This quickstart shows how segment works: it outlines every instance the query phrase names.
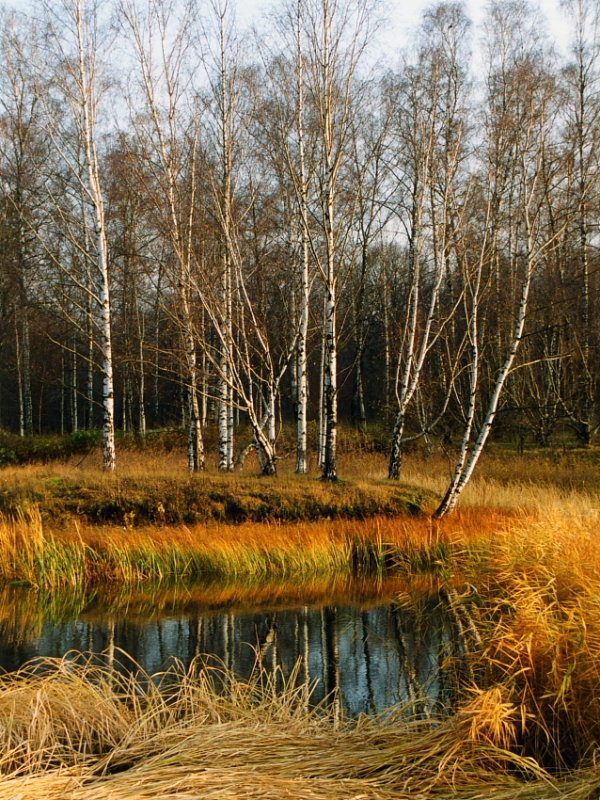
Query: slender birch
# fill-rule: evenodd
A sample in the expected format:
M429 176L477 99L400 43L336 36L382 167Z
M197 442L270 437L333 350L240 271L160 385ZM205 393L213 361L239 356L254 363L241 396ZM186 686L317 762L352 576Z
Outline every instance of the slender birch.
M457 202L457 170L464 152L463 136L464 122L461 118L464 104L465 66L460 50L468 25L459 7L442 7L428 13L425 19L425 40L416 68L409 68L404 80L406 101L398 106L405 155L409 176L408 268L409 286L405 327L398 355L396 396L397 406L389 458L388 477L395 480L400 476L402 461L402 444L408 409L419 387L426 362L455 313L458 304L451 302L440 321L440 295L449 270L449 258L452 248L452 219ZM442 398L439 413L411 441L429 431L445 412L452 384L451 379ZM430 265L426 284L423 279L422 268Z
M508 378L515 367L516 358L524 335L534 278L549 252L556 245L556 234L546 223L543 185L545 152L549 136L556 118L556 103L553 83L541 65L534 68L526 54L516 52L511 71L503 72L499 78L510 90L511 104L500 106L500 114L489 114L489 126L505 125L505 136L512 136L514 182L501 182L502 196L498 197L496 165L490 160L486 192L486 212L480 237L480 246L474 281L467 279L466 311L469 322L469 338L471 357L468 367L469 393L463 438L452 479L434 517L440 518L453 509L471 477L490 434ZM493 378L487 399L482 399L482 369L484 365L484 350L481 339L482 293L487 275L492 277L495 263L495 249L499 240L491 217L507 208L519 217L518 236L515 241L514 276L518 293L515 305L511 310L510 328L501 339L505 341L503 357ZM468 253L463 252L463 262L468 263Z
M160 195L154 190L149 192L158 215L162 217L177 267L173 280L179 300L177 312L180 323L185 355L188 438L188 467L191 473L205 469L205 461L198 390L197 353L192 308L192 266L194 259L192 238L196 212L197 172L199 123L192 99L187 95L190 81L197 65L190 63L193 16L193 4L185 4L181 17L177 17L172 3L167 0L152 0L145 14L134 0L122 0L121 17L133 44L146 118L141 120L136 106L131 103L133 122L139 136L153 151L151 174L160 190ZM189 181L181 187L184 170L189 176Z
M316 221L322 241L318 247L313 237L312 244L323 286L324 304L323 328L324 350L322 383L324 439L322 480L337 481L337 440L338 408L337 339L338 283L344 252L344 234L349 229L350 221L342 223L340 195L344 162L348 156L352 127L353 94L357 87L356 77L358 65L368 39L366 3L354 2L343 6L338 0L306 0L305 21L309 49L307 79L314 108L319 152L317 157L316 174L318 185Z
M98 152L98 119L100 103L99 25L97 4L83 0L62 0L56 3L43 5L48 25L50 46L55 62L52 75L48 81L48 49L43 49L36 67L41 94L45 95L46 132L58 157L84 200L85 212L79 223L81 228L89 227L90 248L83 249L91 277L91 285L78 284L92 300L95 342L99 356L99 368L102 379L103 445L103 469L112 473L116 467L113 364L111 318L111 301L105 207L101 176L101 164ZM73 130L57 116L55 102L57 97L67 106ZM59 208L58 198L52 198L55 209ZM58 267L64 269L59 260Z

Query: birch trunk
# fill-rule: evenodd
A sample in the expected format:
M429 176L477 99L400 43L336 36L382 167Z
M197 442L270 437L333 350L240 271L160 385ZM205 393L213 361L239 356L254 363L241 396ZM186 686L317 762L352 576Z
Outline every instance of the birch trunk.
M180 327L183 341L185 366L185 414L188 431L187 464L192 474L205 468L205 458L200 409L198 397L197 352L192 309L192 262L193 232L196 198L196 175L198 136L198 124L194 118L185 132L191 142L187 154L181 154L181 132L178 127L183 82L184 54L189 44L191 17L191 9L187 8L176 30L172 48L165 46L173 33L171 29L170 8L159 3L152 4L145 24L134 4L129 0L123 0L120 11L132 38L139 67L146 109L151 121L152 137L156 158L155 175L167 201L165 210L167 233L174 256L175 268L173 278L179 303L177 311L173 315ZM178 177L186 169L189 176L189 185L183 200ZM155 56L152 45L157 33L159 41L156 45L161 68L158 78L153 63ZM158 385L158 354L154 385ZM166 96L166 109L161 106L161 95Z
M454 509L461 494L470 479L489 436L497 411L500 398L507 378L513 365L522 337L526 316L532 275L533 271L530 264L527 268L527 277L523 285L517 316L516 324L506 357L496 377L492 392L480 430L471 452L468 454L468 439L463 438L463 444L454 477L442 501L433 516L438 519ZM471 405L474 405L474 393L477 383L475 373L471 391ZM471 424L474 417L474 413L470 413Z
M301 38L302 0L298 0L296 20L297 97L296 120L298 139L299 176L300 186L299 196L301 235L300 302L300 314L296 362L297 403L296 407L297 423L296 456L296 474L304 474L308 472L307 453L308 385L307 352L310 294L309 271L309 260L308 187L305 148L304 116L305 112L304 71L304 59L302 51Z
M323 389L324 401L324 448L322 480L337 481L336 447L337 441L337 354L335 282L332 281L327 291L324 326L325 334L325 344L324 385Z
M326 257L325 274L324 360L323 391L324 415L324 446L322 480L337 481L337 365L336 298L337 260L335 226L337 165L334 152L334 109L331 40L331 13L328 0L323 0L323 29L321 74L323 95L321 102L324 169L323 223L325 238Z
M232 161L234 99L227 59L227 7L221 0L216 0L214 10L218 17L218 37L219 41L217 101L218 109L218 145L221 170L220 183L215 191L222 236L222 258L220 327L219 400L219 470L232 471L234 467L233 456L233 432L234 428L233 407L234 340L233 335L233 292L235 252L235 236L233 228L232 201L233 166Z
M86 194L90 208L93 231L95 290L98 305L97 316L98 345L100 354L100 369L102 377L103 439L103 470L111 472L116 468L114 406L114 388L112 354L111 309L104 202L100 181L100 170L96 146L97 88L94 84L96 54L93 48L85 17L85 8L83 0L76 0L73 10L77 40L78 62L78 79L81 133L85 164Z
M14 311L15 316L14 320L15 334L15 349L16 355L17 381L19 404L19 433L20 437L25 437L25 410L23 386L22 353L22 345L19 330L16 307Z
M418 381L418 373L415 367L415 344L420 293L421 272L420 267L422 230L421 232L422 209L424 190L420 176L416 181L413 196L413 207L411 225L411 238L409 248L409 273L411 277L411 286L408 303L408 326L405 349L399 353L398 372L401 368L400 359L404 356L404 367L401 371L401 380L398 395L398 406L393 429L388 472L388 479L398 479L400 475L402 457L401 440L404 429L407 408Z

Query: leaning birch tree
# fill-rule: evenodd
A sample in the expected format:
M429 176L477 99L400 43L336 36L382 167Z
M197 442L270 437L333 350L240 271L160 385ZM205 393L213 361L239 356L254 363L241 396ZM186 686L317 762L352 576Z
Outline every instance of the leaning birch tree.
M491 432L508 379L518 364L517 357L525 332L534 280L556 243L557 233L548 223L544 182L546 152L552 145L552 133L557 117L555 83L545 66L543 55L533 37L528 46L517 46L496 71L492 62L488 82L487 139L482 161L486 168L472 197L479 209L462 227L459 246L464 288L464 308L468 341L468 361L465 366L468 383L468 395L465 399L463 436L452 478L434 517L438 519L453 510L472 475ZM505 328L500 329L492 348L500 351L500 358L486 393L485 385L487 331L485 301L499 264L504 268L502 276L507 311ZM497 37L493 51L507 52L506 34L510 29L505 16L511 9L494 9L492 33ZM503 236L502 226L509 226L510 237Z

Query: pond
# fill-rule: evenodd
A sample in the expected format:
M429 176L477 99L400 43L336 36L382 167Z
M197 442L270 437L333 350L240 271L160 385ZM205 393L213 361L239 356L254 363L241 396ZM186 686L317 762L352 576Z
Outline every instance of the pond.
M0 597L0 668L14 670L35 657L61 657L70 651L99 653L119 661L119 650L128 654L149 673L164 670L174 658L187 665L198 655L222 664L242 679L248 679L259 665L284 677L297 670L297 680L314 685L312 700L316 703L337 696L347 715L374 714L397 705L408 705L421 716L437 715L452 702L461 652L455 621L442 593L435 590L400 591L393 581L374 585L352 583L314 587L255 587L250 591L235 586L179 587L177 591L108 597L44 598L27 589L6 590ZM118 669L129 669L124 658Z

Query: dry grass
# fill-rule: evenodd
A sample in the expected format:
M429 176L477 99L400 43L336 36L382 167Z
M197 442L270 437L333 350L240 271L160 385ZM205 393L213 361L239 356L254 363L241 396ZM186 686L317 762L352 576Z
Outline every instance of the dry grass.
M310 800L436 798L590 797L589 792L600 785L600 777L594 772L578 774L578 784L557 785L530 760L511 755L488 743L480 745L466 716L442 724L411 722L398 715L347 722L322 709L308 710L306 689L288 689L274 696L272 679L262 676L247 685L226 676L226 691L215 692L212 673L194 664L187 674L124 678L111 670L66 660L46 663L43 675L29 670L5 677L0 685L0 714L3 754L0 763L0 798L135 800L146 798L306 798Z
M409 511L418 512L424 499L418 491L383 480L372 479L368 470L352 479L337 483L321 482L316 475L298 476L288 470L273 478L263 478L246 469L232 474L224 474L214 471L190 476L172 456L149 456L146 461L134 451L122 459L118 474L104 475L98 463L37 465L9 468L2 470L3 490L0 496L0 514L14 516L25 511L38 509L46 521L67 524L75 518L94 524L110 524L132 528L149 524L162 525L214 521L238 523L244 521L301 521L332 518L364 518L380 514L395 515Z
M272 523L245 523L235 526L220 524L153 526L131 529L113 526L95 526L73 523L68 527L54 531L34 509L13 519L0 518L0 581L9 582L22 581L46 590L57 588L79 591L84 587L102 581L132 584L147 581L164 581L212 576L234 578L306 577L324 575L382 575L390 568L408 573L427 569L439 557L437 535L427 518L398 520L377 517L366 523L354 520L335 520L292 524Z
M452 458L439 455L426 458L419 454L407 455L401 486L387 480L387 456L373 452L341 454L338 471L344 481L333 485L320 481L318 473L302 476L294 475L292 458L282 461L278 476L270 478L257 477L255 465L249 464L231 474L218 473L214 468L190 479L183 454L132 450L122 452L117 475L103 474L98 456L92 455L81 461L4 468L2 472L3 491L0 505L4 512L37 508L49 519L76 515L94 523L103 521L135 528L148 523L163 524L209 520L233 522L266 520L299 521L331 517L362 518L379 514L397 514L408 509L433 510L447 486L452 470ZM461 498L460 508L494 509L511 513L545 511L550 506L559 511L566 506L597 511L600 488L599 452L595 450L555 452L542 451L521 455L498 449L483 457L474 477Z
M592 524L573 518L555 517L514 525L497 542L491 553L491 561L486 577L487 586L475 572L471 575L480 587L478 602L469 604L485 637L476 661L479 686L501 688L503 700L514 712L509 746L515 751L531 753L543 764L561 768L575 765L600 753L600 702L597 691L600 679L600 557L597 547L597 520Z

